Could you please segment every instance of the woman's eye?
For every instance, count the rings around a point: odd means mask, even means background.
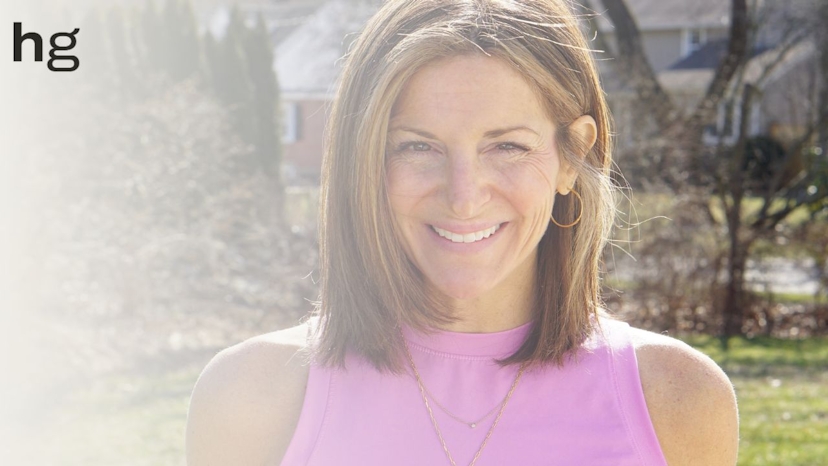
[[[411,142],[404,142],[396,145],[396,149],[394,152],[398,154],[402,154],[421,153],[433,151],[433,147],[429,144],[425,142],[419,141],[415,141]]]
[[[424,152],[429,151],[432,149],[430,145],[424,142],[412,142],[403,145],[403,149],[405,149],[417,152]]]
[[[510,143],[501,143],[497,145],[497,150],[512,153],[526,152],[528,149],[520,145],[514,143]]]

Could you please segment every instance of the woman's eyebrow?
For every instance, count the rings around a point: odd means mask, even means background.
[[[401,131],[410,132],[416,134],[425,138],[434,139],[439,139],[434,135],[427,131],[405,126],[401,126],[397,127],[390,127],[389,132]]]
[[[519,125],[520,126],[515,126],[490,130],[484,133],[484,138],[495,138],[514,131],[528,131],[540,137],[539,133],[527,126]],[[427,131],[405,126],[401,126],[397,127],[391,127],[388,132],[400,131],[404,131],[413,133],[426,138],[434,139],[438,139],[435,135]]]
[[[527,126],[520,125],[520,126],[507,127],[505,128],[490,130],[484,133],[484,137],[489,138],[494,138],[515,131],[527,131],[539,136],[538,132]]]

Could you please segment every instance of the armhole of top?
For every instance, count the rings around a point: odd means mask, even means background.
[[[644,464],[649,465],[668,466],[655,432],[644,395],[634,346],[631,339],[629,327],[627,323],[619,321],[604,322],[604,331],[612,357],[609,357],[620,409],[622,411],[627,430],[636,449],[642,457]]]
[[[312,362],[309,367],[307,386],[299,419],[290,442],[280,464],[282,466],[292,466],[308,464],[320,436],[328,406],[328,402],[334,369],[318,366]]]

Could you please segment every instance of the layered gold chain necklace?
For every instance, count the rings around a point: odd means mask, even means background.
[[[426,394],[436,406],[442,410],[447,415],[456,421],[467,426],[472,429],[496,412],[504,403],[508,394],[488,412],[484,415],[476,420],[470,421],[463,419],[453,413],[447,408],[440,403],[435,395],[431,393],[425,385],[422,386]]]
[[[457,466],[456,463],[450,453],[438,424],[434,416],[426,394],[428,392],[423,383],[415,364],[407,342],[403,336],[403,342],[407,357],[416,379],[420,392],[422,398],[433,426],[443,449],[449,461],[452,466]],[[468,466],[474,466],[490,438],[501,417],[521,378],[525,368],[525,364],[521,364],[520,368],[507,394],[499,406],[499,411],[480,446]],[[450,413],[431,395],[437,405],[448,415],[457,420],[474,428],[476,424],[489,416],[497,406],[478,421],[469,423],[458,418]]]

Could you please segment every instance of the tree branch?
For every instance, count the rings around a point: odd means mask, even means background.
[[[803,135],[787,149],[783,160],[779,162],[770,185],[764,197],[764,201],[757,220],[753,225],[758,225],[762,219],[767,216],[774,199],[779,197],[780,191],[784,188],[781,184],[785,169],[790,163],[794,156],[799,155],[803,152],[807,145],[810,144],[814,136],[828,130],[828,109],[822,109],[819,117],[813,124],[808,127]],[[799,187],[800,183],[795,183],[786,190],[790,193],[794,188]],[[808,176],[804,180],[811,180]],[[811,181],[805,181],[806,184]]]
[[[724,59],[720,62],[704,96],[696,108],[690,120],[696,125],[700,126],[708,121],[716,112],[718,104],[726,93],[726,89],[734,76],[746,63],[748,56],[748,42],[749,20],[746,0],[731,0],[731,20],[729,32],[728,48]]]
[[[634,88],[643,105],[654,112],[653,117],[654,122],[663,130],[669,127],[671,122],[676,116],[675,106],[658,81],[655,73],[646,56],[638,27],[628,8],[623,0],[600,0],[615,28],[618,56],[625,58],[618,62],[618,69],[623,80]]]

